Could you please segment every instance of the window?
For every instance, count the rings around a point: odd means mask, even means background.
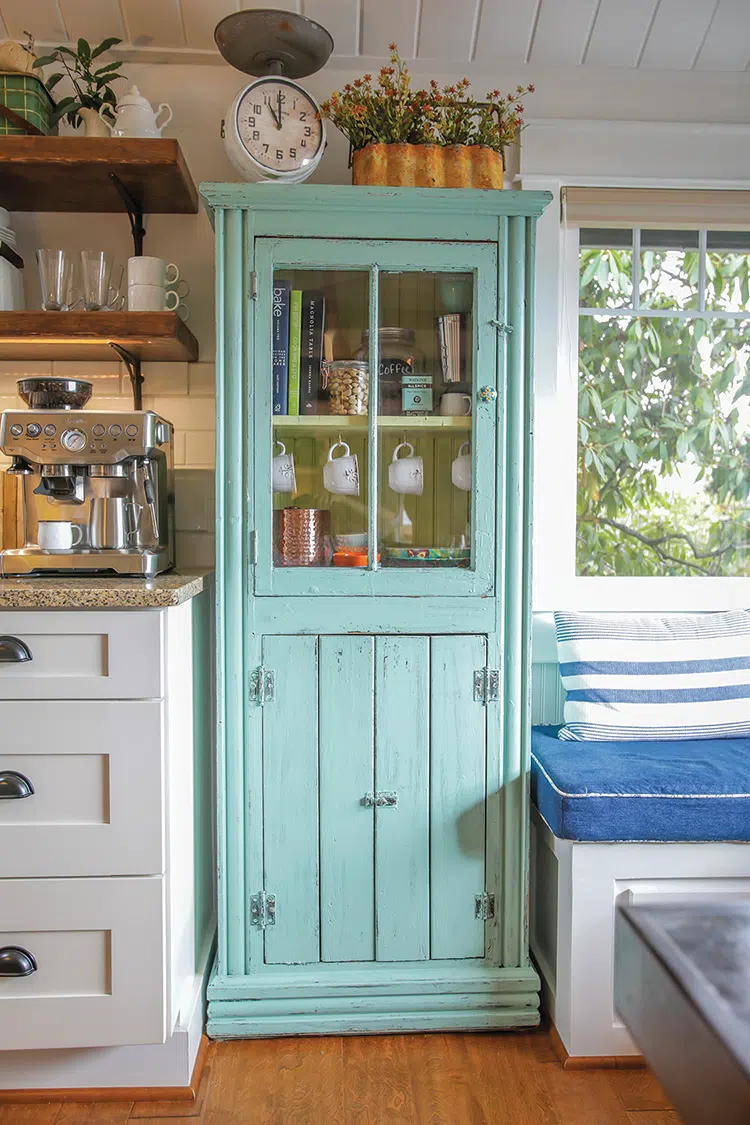
[[[750,232],[581,228],[579,249],[578,420],[578,475],[576,537],[576,575],[588,577],[744,577],[750,572]]]

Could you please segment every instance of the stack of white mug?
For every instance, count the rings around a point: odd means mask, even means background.
[[[135,256],[128,259],[127,279],[128,283],[128,309],[132,311],[177,311],[183,319],[187,319],[188,310],[181,300],[189,294],[189,288],[184,280],[180,279],[179,269],[176,265],[158,257],[148,256]],[[177,291],[180,286],[185,287],[182,292]]]

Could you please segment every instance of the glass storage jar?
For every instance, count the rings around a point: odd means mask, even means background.
[[[369,392],[369,364],[361,359],[346,360],[332,361],[326,364],[326,385],[330,398],[330,413],[334,415],[364,415],[368,414]]]
[[[415,329],[398,327],[381,327],[378,331],[379,359],[379,415],[402,415],[402,376],[423,372],[424,358],[415,345]],[[356,354],[358,359],[369,360],[369,329],[362,332],[361,344]]]

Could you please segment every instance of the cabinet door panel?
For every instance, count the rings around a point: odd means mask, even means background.
[[[377,636],[376,641],[375,711],[376,721],[376,791],[397,793],[399,803],[394,807],[377,807],[375,839],[376,892],[376,960],[381,961],[423,960],[429,958],[429,637],[387,637]]]
[[[486,655],[485,638],[477,636],[444,636],[432,638],[430,658],[430,718],[431,760],[430,797],[431,955],[432,959],[482,957],[484,953],[484,922],[475,918],[475,897],[485,890],[486,708],[473,700],[473,671],[485,667]]]
[[[365,636],[326,636],[319,640],[320,820],[321,904],[321,960],[331,962],[374,960],[374,808],[365,804],[365,795],[374,791],[374,638]]]
[[[266,893],[277,895],[277,923],[265,930],[265,962],[273,964],[311,963],[319,961],[318,802],[318,731],[317,638],[310,636],[268,636],[263,638],[263,663],[275,672],[275,699],[263,708],[264,884]]]

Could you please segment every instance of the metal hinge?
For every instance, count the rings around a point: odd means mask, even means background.
[[[250,540],[249,544],[250,548],[250,560],[252,565],[256,565],[258,561],[258,538],[256,530],[250,530]]]
[[[249,696],[251,702],[255,702],[261,706],[275,700],[275,675],[273,671],[260,666],[250,673]]]
[[[513,331],[513,326],[507,323],[494,319],[488,322],[497,329],[495,330],[501,335],[505,336],[511,334]]]
[[[250,296],[252,300],[257,300],[258,292],[258,288],[257,275],[254,270],[250,275]]]
[[[474,694],[474,701],[479,702],[485,705],[499,700],[499,670],[484,668],[475,671],[473,676]]]
[[[396,792],[391,792],[379,791],[366,793],[361,802],[365,807],[396,807],[398,803],[398,796]]]
[[[475,896],[475,918],[486,921],[495,917],[495,895],[484,892],[482,894]]]
[[[252,896],[250,900],[250,924],[264,929],[269,926],[275,925],[276,917],[276,896],[273,894],[268,894],[261,892]]]

